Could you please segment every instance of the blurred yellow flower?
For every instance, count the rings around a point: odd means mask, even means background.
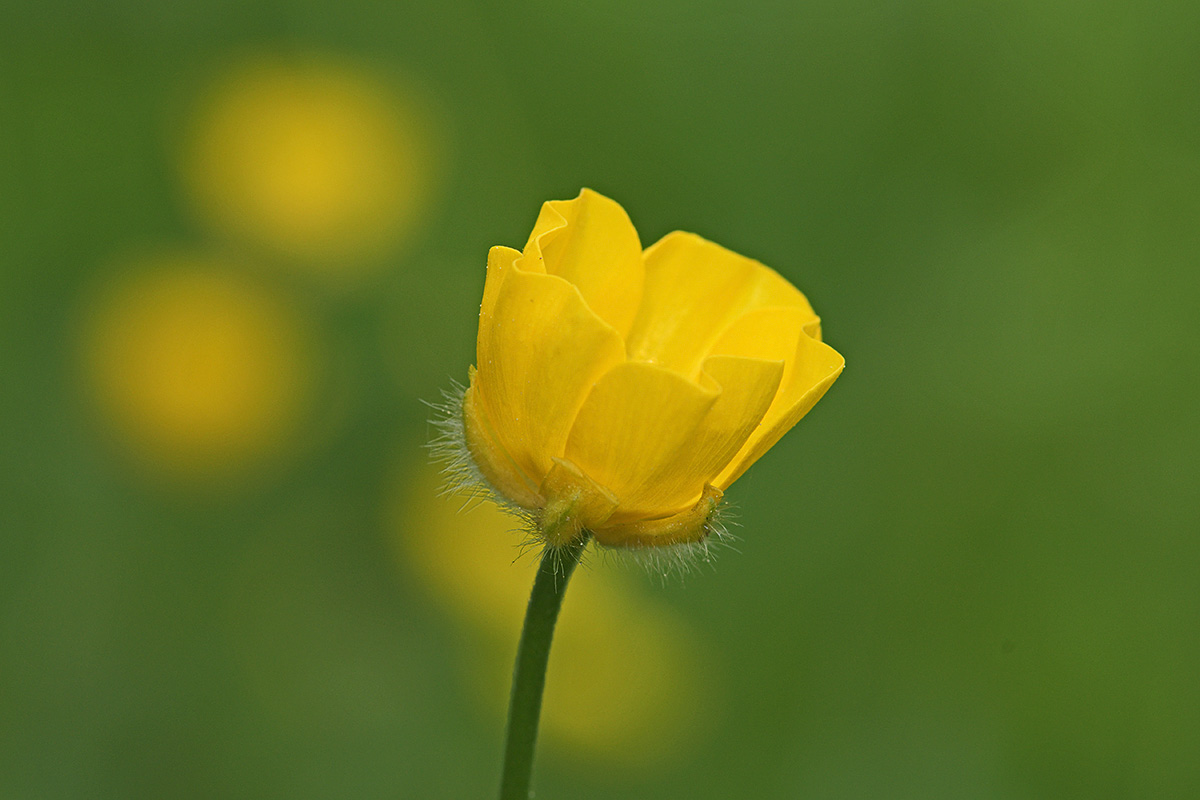
[[[85,369],[95,398],[124,441],[154,465],[195,477],[225,474],[273,449],[295,424],[309,387],[312,359],[299,317],[280,299],[217,259],[172,255],[143,259],[99,296],[87,324],[84,343]]]
[[[546,202],[523,252],[500,246],[490,250],[477,343],[477,364],[463,398],[464,439],[474,465],[497,492],[516,506],[535,512],[544,537],[559,545],[587,529],[604,545],[641,547],[698,541],[709,532],[712,513],[725,490],[813,406],[841,372],[845,360],[821,340],[820,321],[803,295],[772,269],[689,233],[673,232],[643,252],[638,236],[622,207],[586,188],[575,200]]]
[[[337,271],[362,267],[366,261],[389,250],[411,231],[426,203],[434,159],[425,116],[415,104],[363,70],[341,63],[316,59],[259,59],[232,68],[214,84],[196,112],[184,154],[184,177],[198,211],[220,230],[297,258],[313,268]]]
[[[580,759],[631,767],[655,766],[690,746],[710,728],[714,685],[720,682],[718,672],[685,620],[641,591],[613,565],[598,564],[575,574],[571,598],[565,602],[547,681],[542,726],[548,745],[561,747]],[[466,675],[485,707],[502,716],[522,617],[537,564],[533,557],[513,561],[511,544],[512,518],[488,500],[463,510],[461,500],[440,493],[437,475],[431,470],[416,477],[406,476],[396,502],[399,557],[433,599],[475,636],[467,648]]]

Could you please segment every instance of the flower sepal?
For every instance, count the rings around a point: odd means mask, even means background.
[[[674,515],[657,519],[642,519],[592,531],[596,541],[607,547],[641,548],[646,547],[665,547],[673,545],[692,545],[705,539],[716,530],[716,520],[724,493],[714,486],[707,484],[695,505]]]
[[[716,520],[724,493],[710,484],[705,486],[701,497],[691,508],[669,517],[631,522],[597,529],[592,532],[599,544],[611,547],[632,548],[660,547],[700,543],[717,529]]]
[[[594,530],[610,518],[619,505],[619,499],[608,490],[591,479],[569,460],[554,457],[553,464],[541,486],[540,493],[546,500],[537,518],[538,533],[550,546],[559,547],[569,544],[587,531]]]

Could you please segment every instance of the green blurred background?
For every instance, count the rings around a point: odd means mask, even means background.
[[[504,693],[531,558],[519,559],[510,523],[438,502],[424,452],[429,400],[467,374],[488,246],[522,246],[541,203],[593,187],[625,205],[646,243],[682,227],[773,265],[808,294],[849,368],[817,408],[732,489],[742,540],[709,571],[665,583],[634,568],[599,563],[573,585],[554,662],[535,785],[542,798],[1184,798],[1200,793],[1200,574],[1196,328],[1200,281],[1200,7],[1193,2],[603,2],[170,2],[8,2],[0,23],[0,798],[470,798],[491,796],[498,780]]]

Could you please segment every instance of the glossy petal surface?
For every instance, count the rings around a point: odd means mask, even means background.
[[[703,423],[703,429],[684,455],[681,471],[692,481],[700,478],[700,485],[696,486],[697,494],[705,483],[712,482],[759,427],[777,395],[786,368],[783,360],[775,360],[718,355],[705,359],[703,370],[705,381],[720,387],[721,394]]]
[[[694,504],[705,486],[739,449],[766,411],[780,381],[782,363],[738,358],[716,358],[709,361],[704,387],[686,380],[675,373],[650,364],[627,362],[603,377],[581,409],[567,443],[567,456],[592,478],[615,494],[621,504],[611,518],[613,522],[669,515]]]
[[[607,373],[597,384],[580,410],[567,442],[566,457],[619,498],[621,516],[671,511],[685,505],[695,497],[680,489],[676,467],[689,444],[693,442],[720,392],[699,386],[670,371],[649,364],[627,362]]]
[[[478,365],[475,381],[476,405],[486,414],[497,445],[505,450],[534,486],[538,485],[550,468],[553,458],[562,454],[567,434],[581,404],[599,377],[625,359],[620,335],[591,311],[576,288],[558,276],[525,272],[514,265],[519,253],[507,248],[493,248],[489,261],[477,348]]]
[[[575,200],[546,202],[524,250],[524,258],[517,266],[531,272],[543,272],[560,277],[575,285],[593,312],[623,335],[628,333],[641,299],[644,268],[640,242],[636,231],[620,204],[585,188]]]
[[[820,330],[801,308],[764,308],[747,314],[731,325],[713,347],[714,353],[766,359],[783,359],[785,364],[779,390],[759,426],[713,484],[724,490],[772,446],[811,409],[842,371],[845,360],[835,350],[810,335],[809,330]]]
[[[471,370],[471,382],[464,394],[462,408],[465,440],[475,466],[490,485],[504,497],[520,506],[527,508],[539,507],[544,502],[525,470],[521,469],[506,449],[499,444],[487,413],[481,410],[476,391],[476,370]]]
[[[630,359],[660,364],[693,378],[714,345],[728,326],[747,312],[764,307],[793,307],[812,320],[816,317],[804,296],[783,278],[765,265],[735,253],[693,234],[676,232],[668,235],[645,252],[646,276],[642,304],[627,340],[627,351]]]

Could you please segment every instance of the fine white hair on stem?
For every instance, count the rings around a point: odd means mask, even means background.
[[[495,496],[494,492],[476,466],[466,446],[463,415],[463,399],[465,388],[455,380],[451,389],[442,391],[441,402],[422,401],[434,412],[430,422],[434,432],[425,446],[429,451],[431,460],[443,475],[444,483],[441,492],[443,496],[460,495],[472,498]]]
[[[556,547],[546,542],[539,530],[537,511],[521,507],[509,501],[490,484],[478,468],[466,444],[463,413],[463,399],[466,388],[454,381],[451,389],[443,391],[441,402],[425,402],[434,413],[430,421],[434,432],[426,446],[430,453],[431,461],[442,471],[443,483],[440,494],[444,497],[458,496],[464,500],[460,511],[467,511],[481,503],[490,502],[514,517],[516,522],[513,532],[519,536],[514,563],[533,555],[538,562],[548,553],[553,554],[555,574],[562,572],[561,553],[566,547]]]
[[[442,474],[443,482],[440,494],[444,497],[456,496],[463,498],[462,511],[489,500],[503,510],[518,518],[520,531],[527,535],[528,540],[522,544],[522,556],[526,552],[530,543],[536,543],[532,536],[536,528],[536,513],[510,502],[493,487],[480,471],[470,453],[465,436],[463,410],[464,386],[454,380],[450,389],[443,390],[441,402],[423,401],[433,412],[430,422],[434,432],[426,446],[431,460]]]

